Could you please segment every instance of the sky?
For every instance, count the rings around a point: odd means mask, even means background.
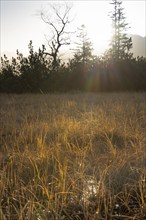
[[[0,0],[0,49],[1,55],[6,54],[11,57],[12,56],[16,56],[16,50],[18,50],[25,55],[28,53],[28,45],[30,40],[34,41],[33,42],[34,48],[36,51],[43,44],[47,44],[45,37],[50,32],[48,27],[41,19],[39,15],[41,10],[45,10],[51,13],[49,6],[50,1],[45,1],[41,0],[37,1],[25,0],[26,1],[20,0]],[[72,18],[74,18],[69,28],[70,31],[75,31],[83,24],[86,26],[87,32],[90,39],[93,45],[94,53],[98,55],[102,54],[108,46],[111,38],[112,31],[111,24],[111,20],[109,16],[109,12],[113,10],[112,5],[109,5],[111,1],[107,0],[83,1],[66,1],[73,5],[70,16]],[[143,36],[146,36],[146,0],[123,0],[123,6],[126,18],[126,21],[131,28],[129,30],[129,34],[135,34]],[[74,43],[76,40],[74,33],[71,38],[71,42],[70,49],[74,47]],[[69,48],[62,48],[65,52],[67,57],[70,52]],[[52,1],[56,3],[58,1]]]

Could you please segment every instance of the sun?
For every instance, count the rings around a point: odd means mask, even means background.
[[[94,50],[98,55],[104,53],[106,49],[107,50],[108,48],[110,43],[111,37],[111,28],[107,25],[105,23],[105,30],[101,31],[102,27],[97,28],[96,31],[92,30],[89,30],[89,33],[91,40],[92,41]]]
[[[109,16],[109,11],[111,10],[111,6],[109,3],[109,1],[78,1],[73,3],[77,14],[76,19],[77,20],[76,25],[79,25],[77,26],[84,24],[87,30],[87,33],[93,45],[94,51],[99,54],[103,53],[107,48],[109,45],[111,37],[111,20]]]

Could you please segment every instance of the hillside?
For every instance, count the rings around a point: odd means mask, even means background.
[[[146,36],[144,37],[143,37],[139,35],[129,35],[132,37],[133,47],[131,51],[134,55],[134,57],[141,56],[142,56],[146,57]]]

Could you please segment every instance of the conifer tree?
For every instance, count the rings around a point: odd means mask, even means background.
[[[87,63],[93,58],[92,53],[92,44],[89,39],[87,35],[86,29],[85,25],[81,25],[80,29],[79,27],[78,30],[78,36],[77,34],[78,39],[77,48],[75,50],[75,57],[76,59],[84,64]]]
[[[126,32],[128,28],[128,24],[126,22],[126,18],[123,11],[124,9],[122,6],[122,1],[120,0],[112,0],[112,3],[109,4],[112,4],[114,7],[114,9],[111,15],[111,17],[113,24],[113,35],[111,45],[111,54],[113,59],[115,60],[124,59],[128,59],[132,57],[132,53],[130,53],[130,49],[132,48],[132,40],[131,36],[130,38],[128,37]]]

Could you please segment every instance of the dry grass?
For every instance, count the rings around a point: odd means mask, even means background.
[[[145,193],[145,173],[146,157],[145,153],[146,139],[145,132],[146,127],[145,122],[146,110],[145,93],[122,93],[116,94],[113,93],[109,94],[73,94],[31,95],[0,95],[0,116],[1,120],[0,139],[0,219],[5,220],[63,220],[67,219],[74,220],[92,220],[111,219],[111,220],[130,219],[137,220],[146,219],[145,213],[146,209],[145,204],[146,200]]]

